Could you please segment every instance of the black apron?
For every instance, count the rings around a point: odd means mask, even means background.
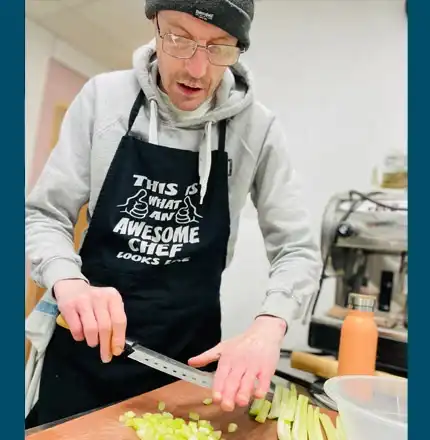
[[[230,227],[228,180],[228,157],[225,151],[226,121],[220,121],[218,150],[212,152],[212,164],[204,201],[200,205],[200,190],[198,170],[199,158],[198,152],[152,144],[132,135],[133,124],[146,99],[141,90],[130,113],[127,133],[123,136],[104,181],[80,254],[83,262],[82,271],[93,286],[116,288],[122,296],[127,317],[127,335],[139,341],[142,345],[183,362],[217,345],[221,339],[220,283],[225,266]],[[75,342],[69,331],[57,326],[46,352],[40,387],[39,401],[29,419],[37,419],[36,425],[45,423],[126,399],[171,383],[176,379],[122,356],[113,358],[110,364],[102,364],[99,347],[91,348],[84,342]]]

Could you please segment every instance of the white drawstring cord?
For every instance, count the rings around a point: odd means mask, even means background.
[[[206,194],[208,181],[211,167],[212,152],[211,145],[212,123],[208,122],[205,127],[206,142],[202,142],[199,149],[199,165],[200,191],[200,204],[203,204],[204,198]]]
[[[151,100],[150,103],[150,112],[149,133],[149,142],[153,144],[158,145],[158,138],[157,117],[157,105],[155,100]]]

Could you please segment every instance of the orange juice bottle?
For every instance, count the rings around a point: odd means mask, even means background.
[[[338,375],[375,375],[376,363],[378,339],[378,329],[374,319],[375,297],[361,294],[351,293],[348,299],[348,308],[350,309],[343,323],[341,330],[338,361]]]

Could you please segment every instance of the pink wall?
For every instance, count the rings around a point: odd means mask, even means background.
[[[46,76],[44,96],[42,101],[34,153],[33,158],[32,166],[29,178],[29,188],[31,189],[38,178],[51,151],[51,146],[53,130],[53,124],[56,106],[61,105],[69,105],[88,79],[84,76],[64,66],[52,58],[49,62]]]

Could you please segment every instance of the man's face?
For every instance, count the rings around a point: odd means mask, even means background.
[[[168,95],[172,103],[178,108],[184,111],[192,111],[199,107],[208,97],[212,96],[220,83],[226,68],[222,66],[217,66],[210,63],[207,52],[199,47],[190,59],[178,59],[166,53],[162,48],[163,40],[159,37],[169,33],[181,37],[185,37],[195,41],[200,45],[219,44],[236,46],[238,40],[221,29],[185,13],[174,11],[160,11],[154,21],[157,38],[157,55],[162,88]]]

